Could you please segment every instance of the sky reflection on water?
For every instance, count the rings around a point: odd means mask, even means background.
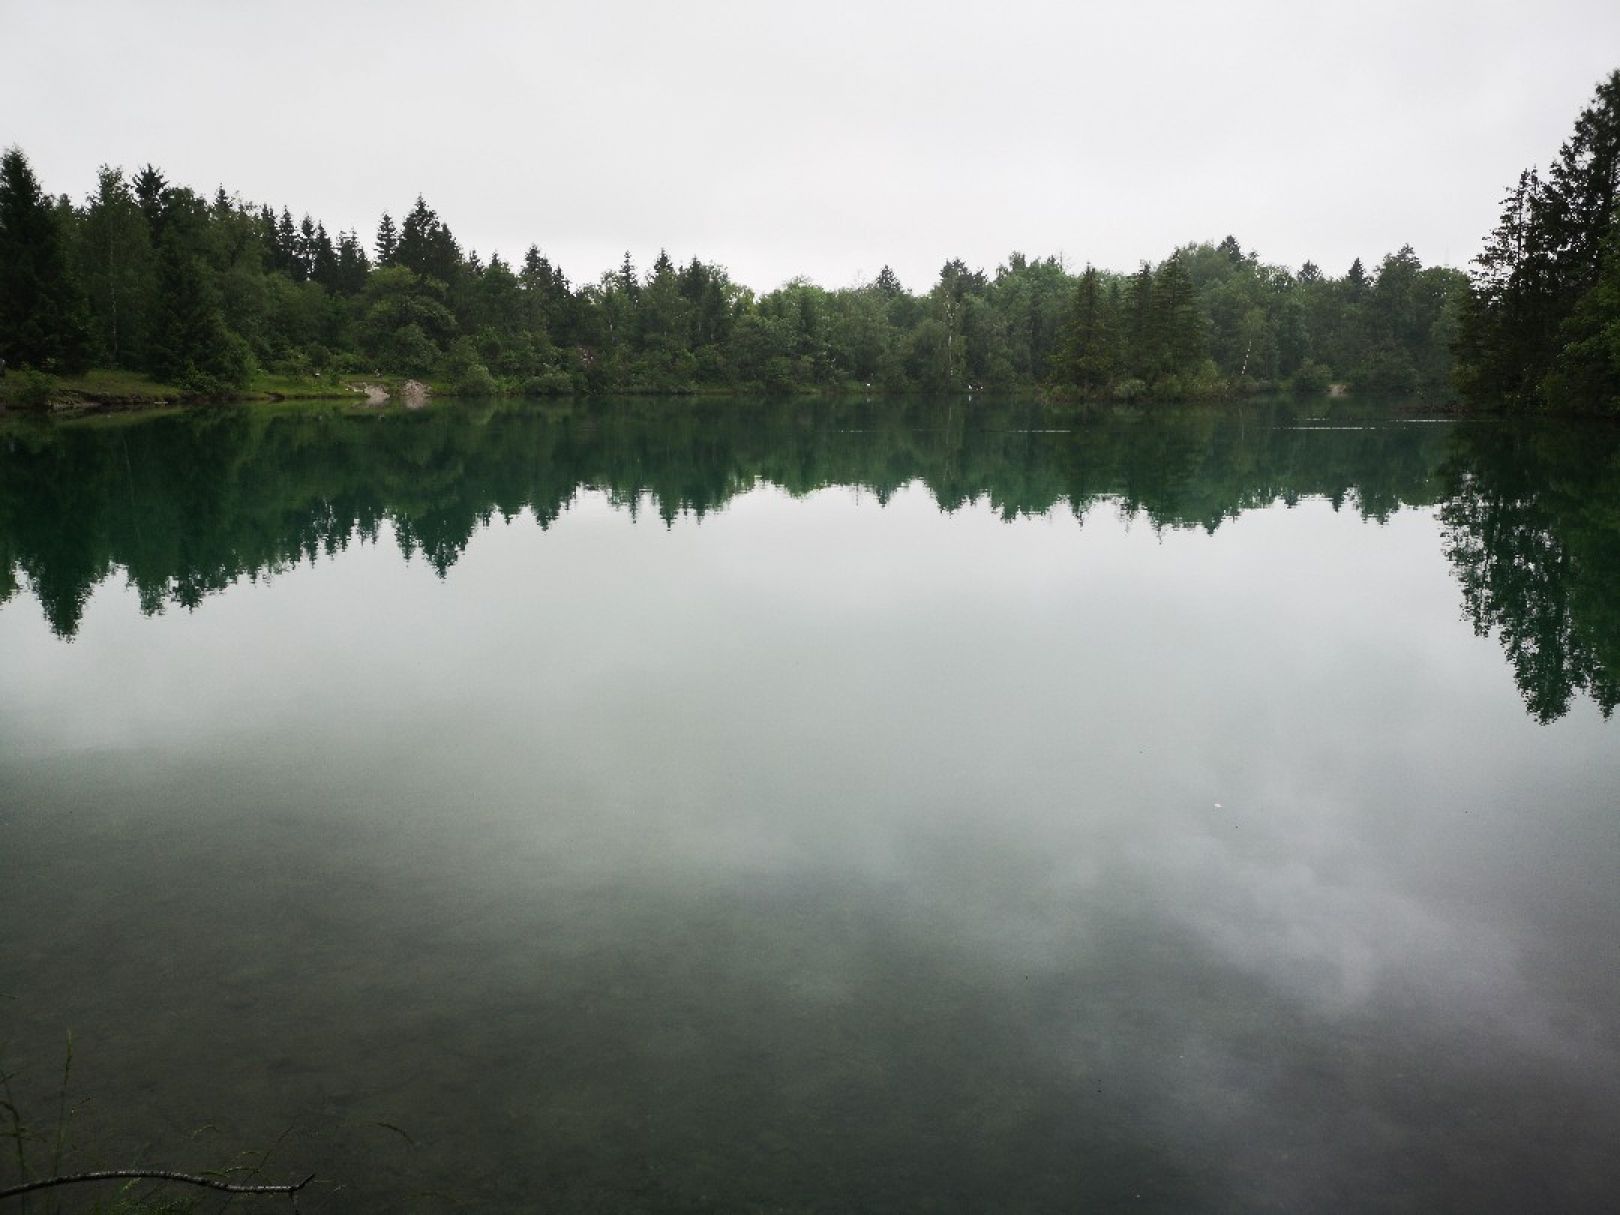
[[[1547,725],[1527,713],[1498,643],[1463,621],[1438,504],[1392,508],[1381,523],[1318,498],[1253,505],[1211,530],[1151,527],[1111,502],[1010,518],[981,499],[942,512],[935,489],[742,488],[702,517],[626,511],[623,495],[583,488],[541,529],[525,510],[475,530],[447,576],[399,551],[388,519],[371,543],[212,592],[195,611],[141,615],[137,589],[102,582],[66,645],[25,594],[0,608],[1,987],[10,1057],[47,1094],[61,1028],[72,1025],[96,1126],[84,1153],[111,1164],[143,1145],[176,1167],[276,1139],[285,1170],[329,1179],[312,1210],[498,1209],[540,1200],[559,1209],[1057,1210],[1136,1203],[1146,1209],[1598,1210],[1618,1177],[1610,1148],[1620,1134],[1614,726],[1583,698]]]

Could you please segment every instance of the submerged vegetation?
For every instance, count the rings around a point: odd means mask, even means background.
[[[14,366],[63,375],[94,368],[151,376],[156,397],[277,391],[269,376],[305,389],[378,374],[429,378],[462,395],[628,392],[918,392],[1045,387],[1058,394],[1121,399],[1211,397],[1283,388],[1319,395],[1334,381],[1362,390],[1434,395],[1448,392],[1452,340],[1466,281],[1458,271],[1424,266],[1408,245],[1369,269],[1358,259],[1337,279],[1308,262],[1296,270],[1267,263],[1233,239],[1187,245],[1128,274],[1013,253],[991,273],[950,259],[927,291],[913,294],[888,267],[862,285],[831,290],[800,278],[759,296],[710,261],[678,263],[662,250],[646,273],[630,257],[595,281],[576,286],[534,245],[516,263],[464,250],[448,226],[420,196],[399,223],[384,213],[373,240],[230,195],[222,187],[209,199],[149,166],[133,174],[103,167],[93,194],[79,202],[45,193],[21,150],[13,148],[0,161],[0,356]],[[16,381],[8,392],[14,405],[38,404],[51,393],[51,380]]]

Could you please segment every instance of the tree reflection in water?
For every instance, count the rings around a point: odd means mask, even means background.
[[[762,481],[797,495],[830,486],[857,486],[880,500],[919,481],[946,512],[983,501],[1007,518],[1110,503],[1157,528],[1216,528],[1247,510],[1317,496],[1381,522],[1402,506],[1437,507],[1466,613],[1478,632],[1498,634],[1530,713],[1542,722],[1559,718],[1583,690],[1608,714],[1620,700],[1620,432],[1604,425],[1497,422],[1420,425],[1342,410],[1328,419],[1306,417],[1289,405],[1056,413],[1029,402],[690,401],[646,398],[559,405],[444,403],[426,411],[369,413],[324,406],[208,410],[152,419],[103,419],[84,426],[17,426],[0,433],[0,602],[31,590],[58,636],[71,640],[94,587],[122,571],[148,614],[200,602],[243,578],[264,578],[380,538],[384,522],[406,558],[420,556],[446,577],[480,527],[526,511],[548,528],[583,489],[601,491],[626,511],[701,518]]]

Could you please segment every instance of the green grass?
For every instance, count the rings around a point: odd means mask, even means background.
[[[184,395],[178,387],[157,382],[147,375],[125,371],[100,369],[73,376],[46,375],[24,369],[10,372],[0,380],[0,403],[22,409],[43,409],[54,403],[70,404],[85,401],[100,401],[156,403],[178,399]]]
[[[96,369],[74,376],[52,376],[58,390],[79,394],[87,398],[101,397],[171,399],[184,395],[183,390],[176,386],[162,383],[143,373],[113,369]]]
[[[319,376],[301,376],[261,373],[250,380],[246,393],[299,398],[345,398],[359,396],[347,386],[365,377],[330,374]]]

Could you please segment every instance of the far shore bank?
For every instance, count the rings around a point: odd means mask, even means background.
[[[50,377],[22,371],[0,379],[0,415],[68,419],[118,413],[144,413],[179,408],[268,404],[290,401],[343,401],[365,409],[397,405],[415,411],[438,399],[587,400],[605,397],[731,398],[774,395],[755,385],[708,385],[682,391],[618,389],[608,393],[557,393],[547,394],[466,392],[449,382],[392,375],[340,376],[318,379],[258,378],[242,389],[225,392],[200,392],[154,382],[141,375],[99,369],[74,377]],[[1174,406],[1236,406],[1247,402],[1289,400],[1305,405],[1383,400],[1383,396],[1353,393],[1346,384],[1331,383],[1323,391],[1305,394],[1273,390],[1166,395],[1142,391],[1088,395],[1043,386],[969,387],[938,395],[969,401],[1025,394],[1035,403],[1055,408]],[[919,396],[916,392],[897,393],[866,385],[828,385],[784,395],[798,399],[894,399]],[[1401,400],[1400,410],[1449,415],[1465,411],[1455,400]]]

